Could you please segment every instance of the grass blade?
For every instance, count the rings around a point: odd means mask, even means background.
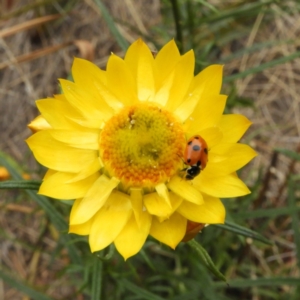
[[[235,216],[236,219],[243,219],[260,218],[264,217],[273,218],[283,215],[289,215],[293,212],[292,211],[290,207],[278,207],[280,208],[262,209],[251,211],[246,211],[237,213]],[[299,212],[300,211],[300,207],[295,207],[294,210],[295,211]]]
[[[226,282],[226,278],[225,277],[217,268],[213,262],[211,258],[205,249],[198,243],[193,239],[188,242],[187,243],[195,250],[203,264],[219,279]]]
[[[35,290],[26,284],[27,283],[21,282],[21,281],[14,278],[10,275],[3,269],[0,269],[0,278],[4,281],[10,286],[26,295],[27,295],[31,298],[29,299],[38,300],[51,300],[53,299],[44,294]]]
[[[294,286],[298,286],[300,282],[300,278],[290,277],[277,277],[279,278],[273,277],[275,278],[265,278],[249,279],[251,278],[233,280],[229,281],[228,284],[231,288],[245,288],[261,286],[280,286],[285,285]],[[228,285],[222,282],[215,282],[212,284],[216,287],[225,287]]]
[[[231,82],[237,79],[243,78],[248,76],[249,75],[261,72],[267,69],[274,67],[274,66],[288,62],[300,57],[300,51],[297,51],[290,55],[286,56],[261,64],[258,66],[251,68],[239,73],[228,76],[224,78],[224,82]]]
[[[300,154],[294,151],[283,148],[275,148],[277,149],[273,149],[277,152],[283,154],[288,157],[294,160],[300,161]]]
[[[239,225],[232,222],[226,221],[225,224],[217,224],[213,225],[234,233],[244,236],[249,237],[253,239],[257,240],[269,245],[272,245],[272,242],[267,239],[258,233],[247,228]]]
[[[0,189],[25,189],[34,190],[38,190],[42,182],[39,180],[10,180],[6,181],[0,182]]]
[[[31,190],[25,190],[28,195],[42,208],[49,217],[51,221],[57,229],[61,232],[66,232],[68,228],[68,224],[65,219],[55,207],[49,200],[49,199],[41,195],[37,195],[36,193]],[[8,170],[12,177],[14,179],[18,181],[22,181],[22,177],[19,170],[20,169],[14,160],[6,155],[0,152],[0,165],[4,166]],[[81,263],[81,259],[75,247],[71,242],[71,235],[64,235],[65,244],[68,249],[71,260],[75,263],[79,264]]]
[[[296,248],[296,253],[298,266],[300,269],[300,231],[299,226],[300,224],[299,219],[298,212],[296,209],[297,206],[296,201],[295,193],[296,187],[296,182],[289,178],[288,183],[288,206],[290,207],[291,211],[293,235],[294,237],[294,241]],[[300,281],[299,284],[300,286]]]
[[[123,288],[128,290],[141,298],[139,299],[148,300],[164,300],[164,298],[162,298],[142,288],[137,286],[129,281],[125,279],[119,280],[119,283],[122,284]]]
[[[126,51],[129,45],[127,42],[120,33],[116,26],[114,21],[112,17],[107,9],[101,0],[95,0],[95,2],[101,11],[104,18],[111,32],[115,38],[122,50]]]
[[[91,300],[101,300],[102,282],[102,275],[103,263],[99,258],[95,257],[95,261],[93,265],[92,272],[92,283],[91,296]]]

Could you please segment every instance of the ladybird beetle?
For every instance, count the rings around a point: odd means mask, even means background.
[[[208,151],[207,144],[204,139],[200,136],[199,135],[195,135],[188,140],[184,153],[184,163],[189,166],[188,168],[184,169],[186,172],[185,179],[188,180],[193,180],[200,172],[202,170],[205,168],[208,160]]]

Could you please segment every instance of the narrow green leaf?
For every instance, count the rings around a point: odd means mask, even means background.
[[[119,278],[118,283],[122,285],[123,288],[132,292],[140,297],[140,299],[147,300],[164,300],[164,298],[162,298],[148,291],[147,290],[137,286],[129,281],[125,279],[120,279]]]
[[[96,253],[97,258],[103,261],[107,261],[111,259],[113,256],[115,252],[115,248],[114,244],[110,244],[108,248],[108,252],[106,249],[100,251]]]
[[[122,50],[126,51],[129,45],[122,35],[120,33],[116,26],[114,21],[112,17],[107,9],[101,0],[95,0],[95,2],[101,11],[104,18],[111,32],[115,38]]]
[[[203,19],[199,22],[207,24],[211,24],[227,19],[242,17],[246,16],[248,17],[251,15],[258,13],[262,8],[267,6],[267,5],[275,2],[277,0],[271,0],[267,1],[261,1],[263,2],[257,1],[243,5],[230,9],[219,11],[220,13],[213,14]]]
[[[248,76],[249,75],[261,72],[265,70],[275,66],[281,64],[291,61],[299,57],[300,57],[300,51],[297,51],[290,55],[281,57],[282,58],[275,59],[265,63],[261,64],[258,66],[248,69],[243,72],[231,75],[224,78],[224,82],[231,82],[237,79],[243,78]]]
[[[265,41],[261,43],[256,43],[249,47],[243,48],[240,50],[234,52],[224,57],[219,60],[219,63],[226,63],[231,61],[244,55],[253,53],[269,48],[276,46],[283,45],[295,45],[295,40],[293,39],[290,39],[286,40],[277,40]],[[230,42],[227,39],[226,42]],[[220,38],[223,40],[224,37]],[[234,33],[236,34],[240,33],[238,32],[239,33]],[[226,40],[226,35],[225,38]]]
[[[18,280],[15,278],[14,278],[7,272],[2,268],[0,270],[0,278],[4,281],[10,286],[15,289],[30,297],[30,299],[37,300],[51,300],[53,299],[44,294],[35,290],[31,287],[25,283],[20,280]]]
[[[6,181],[0,182],[0,189],[25,189],[34,190],[38,190],[42,182],[43,181],[37,180],[10,180]]]
[[[292,212],[291,214],[292,220],[292,228],[293,230],[294,242],[296,246],[296,253],[298,266],[300,269],[300,231],[299,227],[300,225],[298,211],[296,210],[297,204],[296,205],[295,188],[296,182],[290,179],[288,181],[288,204]]]
[[[300,281],[300,278],[290,277],[285,277],[281,278],[279,277],[275,277],[273,278],[265,278],[249,279],[251,278],[244,279],[240,279],[232,280],[228,282],[228,285],[222,282],[215,282],[212,284],[216,287],[224,287],[229,286],[232,288],[244,288],[262,286],[281,286],[283,285],[298,286]]]
[[[196,252],[202,263],[219,279],[226,282],[226,278],[225,277],[217,268],[213,262],[211,258],[205,249],[198,243],[193,239],[188,242],[187,242]]]
[[[170,0],[170,1],[172,8],[173,15],[176,31],[176,40],[178,48],[181,53],[184,51],[183,39],[182,26],[181,14],[181,10],[179,6],[180,5],[178,1],[176,0]]]
[[[300,154],[294,151],[282,148],[275,148],[274,150],[279,153],[283,154],[288,157],[294,160],[300,161]]]
[[[41,195],[37,195],[36,193],[31,190],[24,190],[30,197],[32,199],[42,208],[49,217],[51,221],[57,229],[61,232],[65,232],[68,228],[68,224],[65,219],[55,207],[49,200],[49,199]],[[19,171],[18,172],[19,167],[15,167],[18,165],[13,160],[4,153],[0,152],[0,164],[7,168],[13,179],[19,181],[23,180],[21,175]],[[79,264],[81,263],[81,259],[79,255],[75,246],[71,242],[71,236],[65,234],[64,238],[65,244],[68,249],[71,260],[75,263]]]
[[[290,207],[278,207],[280,208],[262,209],[251,211],[247,211],[239,212],[235,214],[235,218],[242,219],[260,218],[264,217],[273,218],[283,215],[290,215],[292,212]],[[300,207],[295,207],[294,210],[298,212],[300,211]]]
[[[272,245],[272,242],[267,239],[258,233],[252,230],[234,223],[232,222],[226,221],[225,224],[216,224],[212,226],[216,226],[228,231],[239,234],[262,242],[269,245]]]
[[[212,11],[216,13],[219,13],[219,10],[211,4],[209,3],[205,0],[195,0],[196,4],[197,2],[203,5],[204,6],[205,6]]]
[[[92,269],[92,279],[91,296],[91,300],[101,300],[102,282],[102,274],[103,264],[101,260],[99,258],[95,257]]]

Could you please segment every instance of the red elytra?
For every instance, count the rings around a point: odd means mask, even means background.
[[[206,166],[208,159],[208,153],[207,144],[205,140],[200,136],[199,135],[195,135],[188,140],[185,150],[184,155],[184,163],[190,166],[199,166],[199,167],[202,171]]]

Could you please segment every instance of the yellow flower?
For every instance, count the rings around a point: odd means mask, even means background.
[[[0,166],[0,181],[8,180],[10,178],[10,174],[8,170],[4,167]]]
[[[106,72],[86,60],[75,58],[72,70],[74,81],[59,80],[64,94],[36,101],[41,115],[29,125],[36,133],[26,141],[37,160],[48,169],[38,193],[60,199],[76,199],[71,210],[69,232],[89,236],[89,243],[92,251],[98,251],[113,243],[125,260],[139,251],[149,235],[173,248],[185,237],[188,222],[208,224],[224,223],[225,209],[219,198],[242,196],[250,192],[235,172],[249,162],[256,154],[249,146],[237,143],[251,123],[245,116],[234,114],[223,115],[226,99],[220,92],[222,81],[222,65],[212,65],[194,77],[195,58],[192,50],[181,56],[174,41],[167,43],[154,58],[146,44],[140,38],[129,47],[124,60],[113,54],[109,57]],[[183,163],[187,140],[198,134],[206,141],[208,148],[208,164],[193,180],[185,180],[187,166]]]

